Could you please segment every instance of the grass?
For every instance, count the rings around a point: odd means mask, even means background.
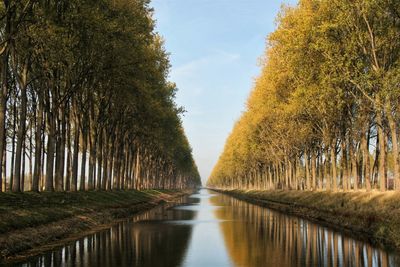
[[[250,201],[254,203],[306,218],[315,221],[346,231],[361,238],[365,238],[374,243],[383,245],[400,251],[400,192],[388,191],[390,192],[382,192],[374,191],[370,192],[360,191],[354,192],[298,191],[268,191],[246,190],[226,190],[222,192]]]
[[[37,193],[32,192],[18,193],[0,193],[0,262],[24,255],[24,252],[32,250],[37,252],[29,252],[30,255],[42,252],[41,246],[46,245],[46,249],[51,248],[51,244],[60,245],[64,239],[76,238],[88,231],[103,228],[118,219],[125,218],[140,211],[151,208],[160,203],[189,192],[174,190],[148,190],[144,191],[130,190],[124,191],[119,191],[60,192],[49,193],[45,192]]]
[[[156,198],[169,193],[174,193],[174,191],[158,191],[154,190],[142,191],[129,190],[131,191],[118,191],[104,192],[100,191],[82,192],[73,192],[65,193],[61,192],[49,193],[35,193],[31,192],[23,193],[0,193],[0,234],[5,233],[11,230],[20,229],[26,227],[31,227],[62,219],[87,212],[97,211],[103,209],[130,206],[140,203],[152,201]]]

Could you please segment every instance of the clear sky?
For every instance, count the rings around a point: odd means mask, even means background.
[[[246,100],[253,85],[254,79],[260,71],[258,64],[258,60],[265,50],[266,37],[275,27],[275,18],[279,11],[282,4],[294,5],[298,0],[153,0],[151,4],[155,11],[154,17],[157,21],[157,31],[164,37],[166,50],[170,53],[172,68],[170,75],[170,80],[176,83],[179,89],[176,102],[187,110],[183,118],[183,124],[204,184],[223,149],[225,141],[244,108]]]

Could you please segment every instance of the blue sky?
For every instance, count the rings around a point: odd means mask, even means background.
[[[298,0],[275,1],[271,0],[153,0],[151,5],[154,9],[154,17],[157,21],[157,31],[164,37],[166,50],[170,53],[170,60],[172,65],[170,80],[176,83],[179,89],[176,102],[187,110],[183,118],[183,124],[193,150],[194,156],[204,184],[223,149],[226,140],[234,124],[244,109],[246,100],[252,88],[255,78],[260,71],[258,61],[265,49],[266,37],[275,27],[275,18],[279,11],[282,4],[294,5]]]

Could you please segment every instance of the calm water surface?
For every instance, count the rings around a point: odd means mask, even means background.
[[[180,205],[174,207],[162,206],[118,224],[107,230],[86,237],[60,249],[32,259],[18,266],[133,266],[148,267],[189,266],[208,267],[231,266],[381,266],[400,266],[400,261],[398,256],[324,227],[299,218],[289,216],[244,202],[228,196],[202,189],[198,193],[182,199]]]

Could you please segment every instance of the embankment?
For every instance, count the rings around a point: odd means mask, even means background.
[[[263,206],[289,214],[296,215],[347,233],[355,237],[366,239],[375,244],[380,245],[400,251],[400,192],[335,192],[317,191],[313,192],[305,191],[268,191],[246,190],[215,190],[258,205]]]
[[[85,235],[108,227],[119,220],[126,218],[136,213],[150,209],[161,203],[168,202],[190,193],[192,191],[158,190],[141,191],[131,190],[129,191],[111,191],[107,192],[101,191],[56,193],[33,193],[29,192],[17,194],[11,193],[0,193],[0,263],[18,260],[55,248]]]

